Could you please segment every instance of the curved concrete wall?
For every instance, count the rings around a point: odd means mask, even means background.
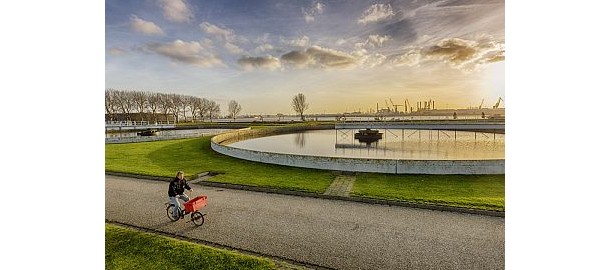
[[[292,127],[286,128],[264,129],[260,130],[244,129],[223,133],[211,138],[211,148],[216,152],[237,158],[259,162],[288,166],[343,171],[387,173],[392,174],[504,174],[505,160],[407,160],[385,159],[372,159],[313,156],[273,153],[249,150],[232,147],[227,144],[246,139],[277,134],[290,133],[296,131],[314,129],[326,129],[329,127]]]

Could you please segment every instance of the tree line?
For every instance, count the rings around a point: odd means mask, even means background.
[[[168,121],[172,120],[176,122],[182,119],[184,121],[191,119],[192,121],[218,118],[220,115],[220,105],[214,101],[203,98],[192,96],[176,94],[157,93],[141,91],[134,91],[118,90],[110,88],[105,90],[105,110],[111,121],[117,120],[117,116],[121,114],[129,120],[135,120],[144,121],[145,115],[149,114],[153,117],[154,121]],[[140,119],[131,119],[132,116]],[[162,117],[165,119],[158,119]]]
[[[199,97],[177,94],[156,93],[141,91],[134,91],[118,90],[110,88],[105,90],[105,109],[110,121],[114,121],[119,120],[119,118],[131,121],[145,121],[145,118],[155,121],[169,121],[171,120],[176,122],[189,120],[194,121],[207,119],[211,120],[220,116],[220,105],[214,101]],[[300,117],[303,122],[305,120],[304,113],[309,106],[304,95],[300,93],[293,97],[291,104],[294,110]],[[241,105],[232,99],[228,104],[229,117],[235,119],[242,110]]]

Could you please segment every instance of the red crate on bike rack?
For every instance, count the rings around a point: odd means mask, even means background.
[[[198,196],[192,199],[185,203],[184,204],[185,210],[188,212],[194,212],[207,205],[207,196],[201,195],[203,196]]]

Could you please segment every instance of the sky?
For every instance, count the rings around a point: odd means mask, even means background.
[[[503,0],[381,1],[317,0],[313,1],[279,0],[256,1],[206,0],[105,0],[105,88],[181,94],[206,98],[218,102],[225,113],[230,99],[242,104],[242,114],[292,114],[291,97],[302,92],[310,105],[306,113],[337,113],[370,110],[387,103],[403,104],[407,99],[413,108],[417,101],[435,100],[436,109],[475,107],[492,107],[499,98],[505,99],[504,74],[505,42],[505,9]]]

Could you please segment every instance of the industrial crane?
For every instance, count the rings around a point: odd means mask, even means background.
[[[394,108],[394,112],[398,112],[398,109],[396,109],[400,106],[404,106],[402,105],[395,105],[391,99],[392,98],[388,98],[390,99],[390,102]]]
[[[478,109],[482,109],[481,108],[484,101],[484,99],[482,99],[482,101],[478,108]]]
[[[391,111],[390,107],[389,106],[387,100],[384,100],[386,104],[387,110],[390,111]]]
[[[501,101],[503,101],[503,100],[500,96],[498,100],[493,107],[493,109],[497,109],[498,108]]]
[[[408,99],[405,99],[405,113],[408,113],[408,109],[412,108],[411,107],[409,102]],[[408,104],[408,108],[407,106]],[[412,113],[412,110],[411,111]]]

